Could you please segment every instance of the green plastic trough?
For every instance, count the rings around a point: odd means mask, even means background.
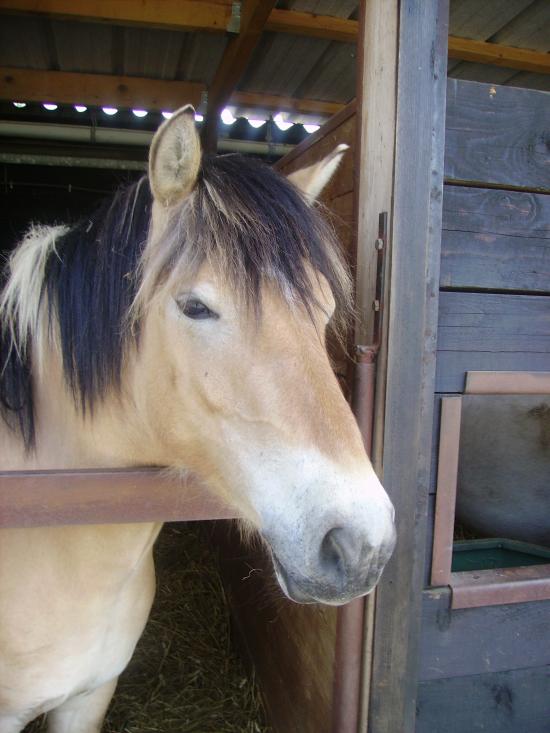
[[[501,538],[455,541],[453,547],[452,572],[456,572],[537,565],[542,564],[550,564],[550,548],[518,541]]]

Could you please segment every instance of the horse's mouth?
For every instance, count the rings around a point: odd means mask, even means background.
[[[274,552],[272,550],[272,559],[275,572],[278,582],[285,595],[294,602],[301,604],[311,604],[318,603],[317,599],[303,593],[297,585],[287,573],[277,558]]]
[[[325,585],[320,585],[318,592],[313,592],[303,587],[305,582],[301,583],[289,573],[286,570],[272,550],[271,552],[273,564],[278,582],[285,595],[292,601],[299,604],[321,604],[335,606],[340,606],[345,604],[357,597],[363,595],[368,592],[373,588],[370,588],[366,591],[354,592],[341,592],[335,593],[333,589],[328,589]],[[307,584],[311,587],[313,584],[310,580]]]

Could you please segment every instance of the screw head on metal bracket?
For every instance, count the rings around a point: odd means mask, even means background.
[[[375,241],[375,248],[378,250],[382,250],[384,246],[384,242],[382,238],[377,238]]]
[[[380,311],[380,301],[377,299],[376,298],[373,302],[372,306],[373,310],[377,312]]]

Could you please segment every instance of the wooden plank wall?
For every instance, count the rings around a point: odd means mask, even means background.
[[[547,297],[550,293],[550,154],[549,138],[550,93],[462,81],[454,79],[448,82],[445,168],[446,186],[444,190],[440,306],[436,392],[462,392],[465,370],[542,370],[550,368],[550,315]]]
[[[447,109],[445,175],[449,181],[478,184],[482,186],[490,184],[501,188],[548,191],[550,184],[548,172],[549,157],[548,138],[548,93],[513,87],[508,87],[449,79],[447,90]]]
[[[441,396],[462,392],[467,370],[550,370],[550,160],[548,149],[550,94],[449,79],[447,99],[446,147],[436,385],[429,510],[431,526],[433,521]],[[457,733],[468,730],[489,733],[542,733],[550,730],[550,601],[450,611],[449,588],[424,591],[416,733]],[[429,535],[426,579],[428,583],[431,539]]]
[[[332,710],[337,612],[335,608],[316,606],[300,606],[286,599],[279,588],[273,574],[271,561],[260,548],[243,544],[238,531],[221,526],[212,537],[221,550],[224,580],[233,615],[242,640],[258,674],[273,733],[329,733],[332,729]],[[353,102],[324,126],[277,163],[277,167],[284,175],[317,162],[342,142],[353,148],[355,136],[355,106]],[[354,222],[353,217],[354,157],[351,149],[322,195],[321,201],[333,214],[333,221],[350,262],[354,260]],[[347,373],[345,356],[341,351],[337,356],[337,370]]]
[[[433,398],[434,389],[443,184],[448,2],[444,0],[405,0],[399,3],[399,48],[393,214],[391,237],[391,263],[387,379],[383,452],[383,482],[396,507],[397,545],[377,589],[376,600],[369,721],[368,733],[412,733],[415,727],[416,679],[419,645],[422,578],[424,561]]]

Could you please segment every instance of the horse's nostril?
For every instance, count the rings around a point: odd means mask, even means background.
[[[361,560],[361,554],[364,547],[362,540],[357,534],[350,530],[341,527],[337,527],[328,531],[321,542],[320,553],[320,560],[321,566],[327,574],[342,576],[347,575],[351,569],[359,564]]]

